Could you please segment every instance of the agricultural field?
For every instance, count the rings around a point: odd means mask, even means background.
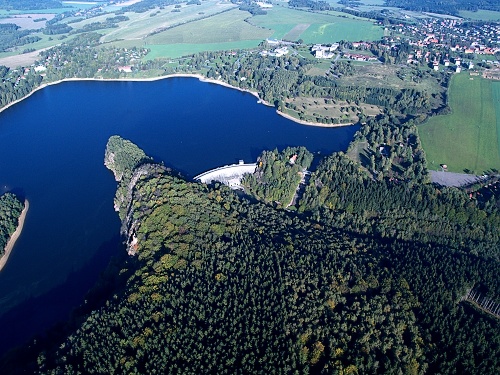
[[[117,40],[140,40],[142,45],[146,36],[153,34],[162,34],[162,30],[178,27],[180,25],[192,23],[197,20],[207,19],[218,13],[226,11],[235,7],[235,5],[230,3],[220,3],[213,0],[201,2],[202,5],[183,5],[177,9],[172,5],[161,9],[156,9],[143,13],[135,13],[127,12],[124,14],[130,20],[118,23],[120,27],[107,32],[101,41],[106,42]],[[70,24],[74,28],[83,27],[85,23],[103,21],[111,15],[105,15],[87,20],[80,23]],[[173,12],[173,10],[178,10],[178,12]],[[208,31],[204,30],[205,34]]]
[[[449,97],[449,104],[453,113],[449,115],[433,117],[426,123],[419,127],[419,132],[424,150],[425,150],[429,169],[438,170],[441,164],[446,164],[449,171],[456,172],[467,171],[480,174],[493,168],[500,169],[500,101],[500,82],[494,82],[483,79],[478,76],[473,77],[466,73],[461,73],[453,77],[450,88]]]
[[[499,21],[500,19],[500,12],[496,11],[484,10],[478,10],[477,12],[467,11],[461,11],[460,10],[459,15],[464,18],[473,20],[492,21]]]
[[[148,37],[145,40],[146,45],[189,44],[209,44],[248,41],[258,41],[257,45],[272,34],[267,30],[248,24],[245,20],[249,16],[248,12],[233,9],[198,21],[187,23]]]
[[[151,49],[148,59],[163,57],[175,58],[207,50],[223,50],[253,48],[267,38],[273,37],[294,40],[302,39],[306,43],[330,43],[341,40],[349,40],[353,41],[379,39],[383,34],[383,29],[369,20],[336,12],[313,13],[289,8],[285,6],[276,5],[265,15],[253,16],[248,12],[238,10],[236,5],[228,1],[207,0],[198,5],[185,3],[158,8],[142,13],[127,12],[123,14],[129,19],[119,22],[117,28],[97,29],[98,33],[103,34],[102,42],[118,47],[146,47]],[[71,33],[61,34],[49,36],[39,32],[32,35],[40,36],[41,40],[26,46],[14,47],[11,51],[0,54],[0,63],[11,65],[12,59],[3,60],[20,54],[27,47],[38,51],[58,44],[73,37],[74,32],[95,26],[95,23],[105,23],[107,19],[114,16],[114,8],[104,7],[109,13],[87,18],[77,14],[72,17],[66,17],[63,21],[73,28]],[[1,12],[4,16],[17,14],[19,22],[25,27],[34,27],[33,20],[37,12],[28,12]],[[67,3],[64,5],[85,9],[95,5],[95,2]],[[44,16],[49,19],[67,7],[59,10],[44,10]],[[29,63],[35,62],[31,54],[20,59]]]
[[[373,23],[375,22],[368,20],[356,19],[353,17],[332,15],[325,13],[315,13],[283,7],[275,5],[272,9],[267,10],[267,14],[254,16],[249,19],[249,22],[256,25],[273,31],[272,37],[277,39],[286,38],[289,33],[296,39],[302,39],[306,44],[317,43],[331,43],[343,40],[349,41],[370,40],[375,40],[380,39],[383,35],[383,28]],[[299,33],[295,31],[302,31]]]

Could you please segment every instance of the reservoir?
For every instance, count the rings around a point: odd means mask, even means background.
[[[125,82],[78,81],[61,83],[36,92],[31,97],[0,113],[0,194],[10,190],[28,199],[30,206],[23,230],[0,277],[0,354],[68,316],[69,312],[83,301],[85,293],[96,281],[113,254],[122,251],[119,235],[119,218],[112,208],[116,184],[112,174],[103,164],[105,146],[109,136],[117,134],[135,143],[154,159],[176,169],[189,178],[215,167],[236,163],[241,159],[248,163],[254,162],[262,150],[305,145],[309,150],[323,155],[346,149],[358,127],[325,128],[300,125],[277,115],[274,109],[257,103],[257,99],[250,94],[213,84],[204,83],[192,78],[171,78],[157,81]]]

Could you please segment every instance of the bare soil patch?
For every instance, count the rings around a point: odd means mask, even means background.
[[[298,40],[300,36],[303,32],[309,28],[310,24],[298,24],[283,37],[284,40],[286,40],[294,41]]]

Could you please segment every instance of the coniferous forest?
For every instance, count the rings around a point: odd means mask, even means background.
[[[134,256],[113,263],[102,282],[89,294],[87,302],[63,331],[22,351],[22,367],[14,355],[2,363],[5,369],[50,374],[106,373],[113,374],[202,374],[206,373],[239,374],[398,374],[449,373],[496,374],[500,366],[499,289],[498,269],[499,229],[498,197],[492,196],[487,202],[474,200],[462,190],[376,179],[341,152],[324,158],[313,172],[295,211],[272,203],[277,191],[259,186],[273,184],[272,174],[310,165],[310,154],[304,148],[262,153],[256,176],[247,179],[255,193],[249,198],[218,183],[207,185],[187,181],[171,170],[144,157],[139,148],[116,137],[108,144],[106,161],[111,153],[119,156],[110,167],[116,173],[121,159],[127,166],[118,190],[126,191],[119,203],[123,239]]]

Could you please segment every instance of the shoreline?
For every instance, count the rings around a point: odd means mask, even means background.
[[[4,253],[0,259],[0,271],[3,269],[16,242],[20,235],[21,235],[27,213],[29,209],[29,201],[25,198],[25,204],[20,216],[18,225],[16,229],[12,234],[9,239],[4,249]]]
[[[302,125],[321,127],[329,128],[342,127],[351,126],[356,124],[353,123],[345,123],[327,124],[310,122],[303,120],[297,119],[290,115],[280,111],[276,110],[276,113],[279,115]]]
[[[8,104],[0,109],[0,113],[14,105],[28,98],[36,92],[50,86],[66,82],[79,81],[103,81],[126,82],[143,82],[153,81],[171,78],[197,78],[201,82],[217,84],[228,88],[233,89],[250,94],[257,98],[259,104],[262,104],[274,108],[274,106],[260,98],[257,92],[233,86],[226,82],[206,77],[201,74],[195,73],[174,73],[163,76],[147,78],[116,78],[112,79],[94,78],[67,78],[43,84],[36,88],[27,95]],[[353,125],[352,123],[346,124],[327,124],[315,123],[302,120],[296,118],[280,111],[276,110],[277,114],[301,125],[324,127],[336,127],[349,126]]]

